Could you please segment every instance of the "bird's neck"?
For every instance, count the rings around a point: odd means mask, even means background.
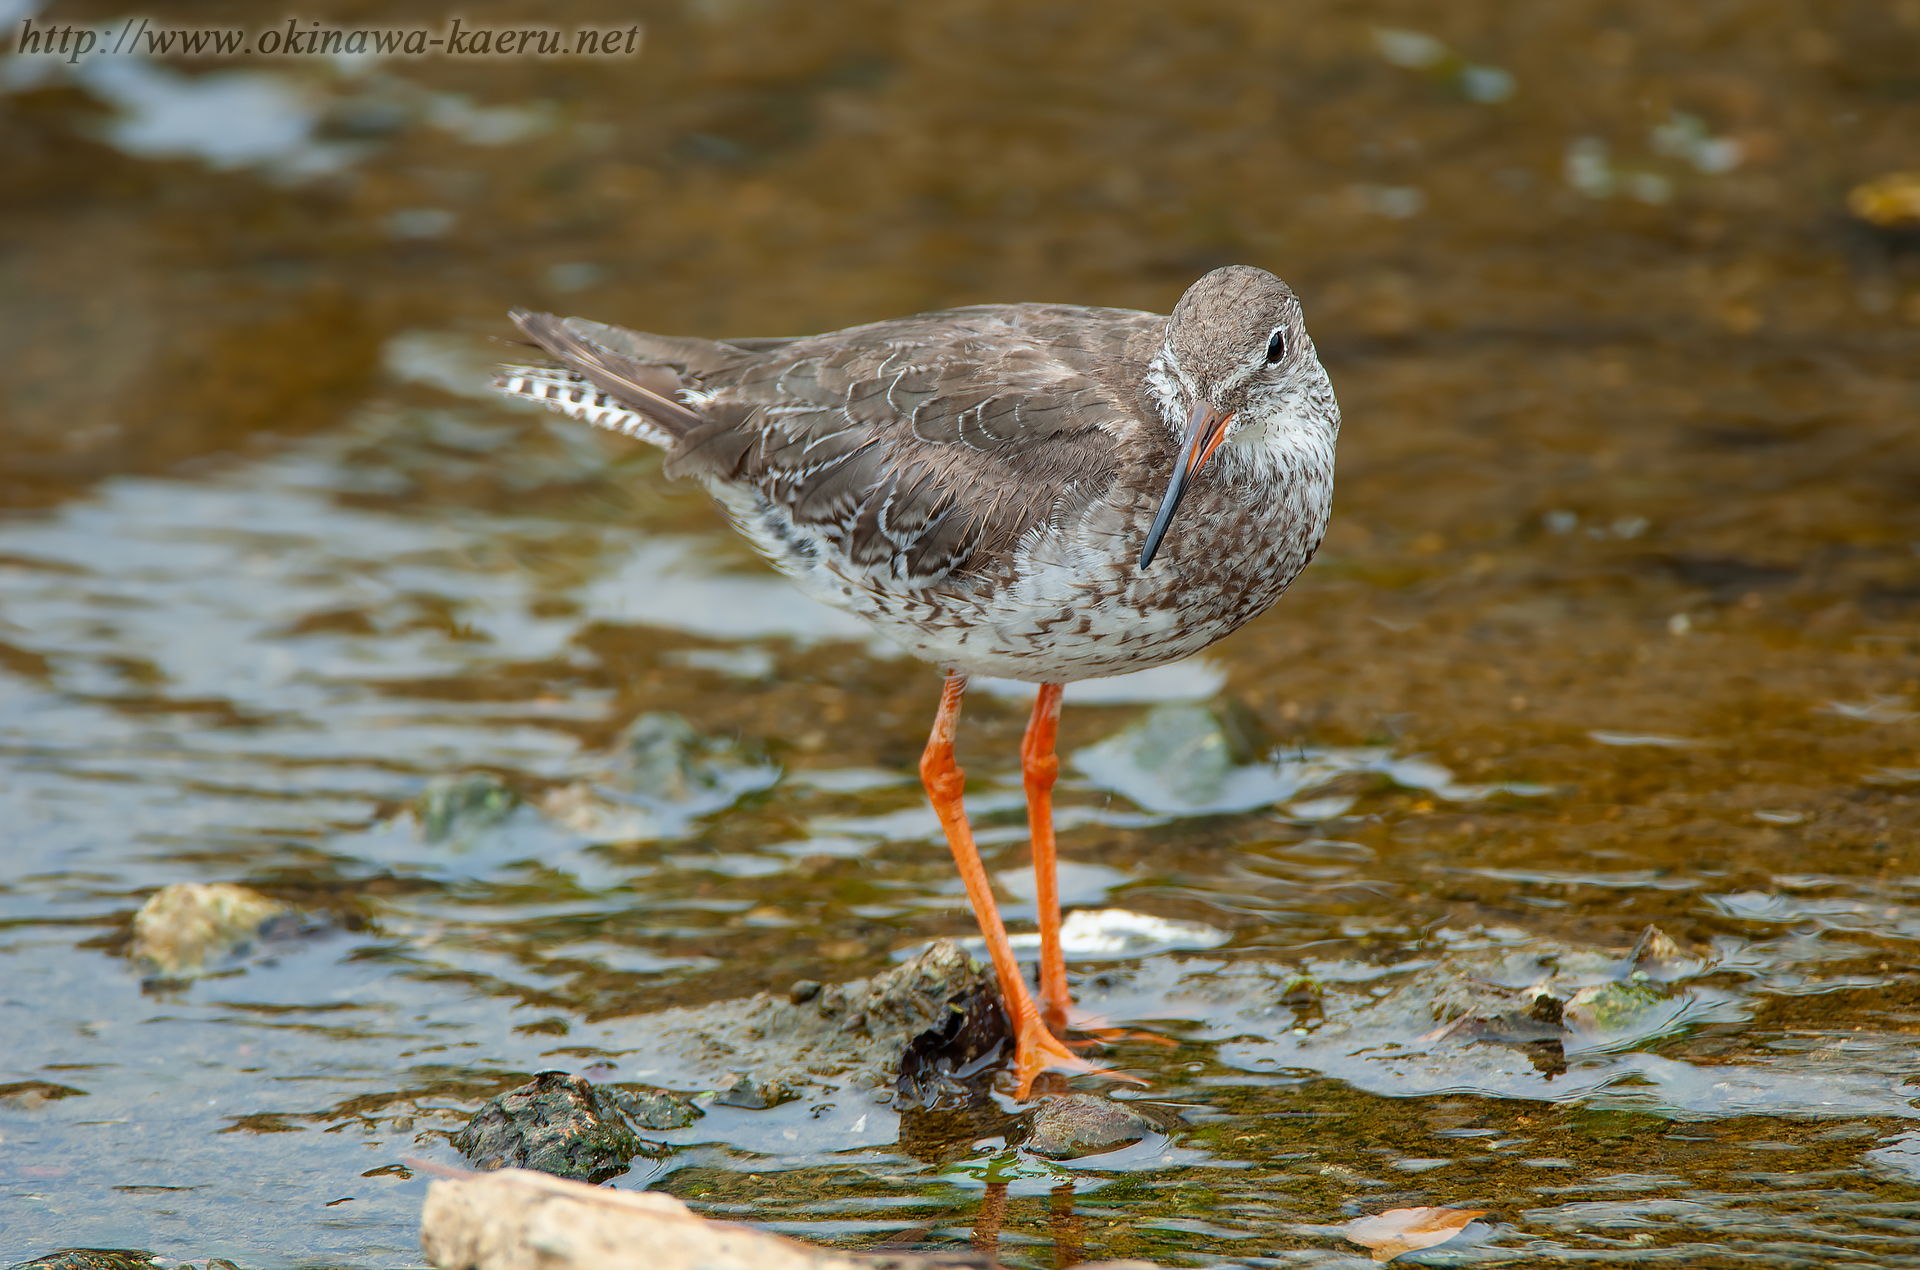
[[[1175,449],[1181,444],[1189,412],[1192,390],[1183,380],[1169,351],[1162,344],[1149,363],[1144,378],[1145,395],[1157,410],[1157,420],[1169,436]]]

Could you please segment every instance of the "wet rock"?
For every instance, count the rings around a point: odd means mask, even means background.
[[[648,1147],[624,1121],[618,1095],[565,1072],[541,1072],[532,1082],[488,1101],[450,1142],[478,1169],[525,1168],[562,1177],[597,1183],[627,1171],[630,1161]]]
[[[1423,970],[1372,1006],[1347,1015],[1346,1027],[1365,1026],[1365,1017],[1418,1008],[1439,1023],[1412,1043],[1433,1048],[1480,1042],[1509,1046],[1528,1054],[1537,1070],[1550,1077],[1566,1071],[1566,1048],[1609,1048],[1626,1039],[1644,1039],[1671,1027],[1682,1015],[1688,999],[1684,991],[1655,979],[1699,972],[1706,963],[1686,955],[1664,932],[1649,926],[1628,955],[1534,940],[1521,945],[1452,954]]]
[[[1075,756],[1076,765],[1098,778],[1107,767],[1130,767],[1156,776],[1157,795],[1150,807],[1167,802],[1182,808],[1198,809],[1244,799],[1234,797],[1244,780],[1237,780],[1233,739],[1219,717],[1203,706],[1171,705],[1154,708],[1140,723],[1115,737]],[[1261,781],[1262,789],[1249,794],[1259,802],[1272,801]]]
[[[194,978],[243,956],[262,943],[294,937],[311,929],[291,906],[247,888],[231,884],[178,883],[164,887],[145,902],[134,917],[130,957],[154,978],[174,980]]]
[[[769,786],[779,778],[779,768],[747,761],[729,742],[703,736],[677,714],[651,713],[638,717],[609,751],[601,756],[588,778],[551,791],[540,801],[543,812],[579,833],[598,839],[628,841],[673,837],[686,833],[694,820],[731,805],[746,793]]]
[[[779,1084],[763,1087],[747,1076],[738,1076],[726,1082],[715,1093],[712,1104],[754,1110],[762,1110],[793,1099],[799,1094],[787,1086]]]
[[[893,1253],[877,1257],[812,1246],[746,1226],[703,1219],[676,1199],[661,1193],[606,1190],[518,1169],[432,1182],[422,1213],[421,1245],[427,1262],[441,1270],[953,1270],[960,1266],[985,1267],[985,1259]],[[1152,1270],[1143,1263],[1126,1263],[1141,1270]]]
[[[1563,1020],[1563,1002],[1548,989],[1535,987],[1511,994],[1481,985],[1454,984],[1444,996],[1473,998],[1472,1003],[1448,1022],[1415,1040],[1414,1044],[1435,1047],[1448,1043],[1487,1042],[1511,1047],[1527,1055],[1536,1071],[1549,1078],[1566,1072],[1565,1041],[1568,1032]]]
[[[946,1027],[954,1013],[982,1009],[981,997],[997,1003],[997,990],[990,974],[952,941],[938,941],[908,962],[872,979],[829,985],[796,1005],[790,993],[762,993],[745,1000],[666,1010],[645,1017],[650,1064],[677,1066],[687,1079],[711,1082],[707,1087],[731,1089],[745,1075],[757,1095],[771,1104],[796,1095],[804,1089],[880,1089],[896,1084],[908,1045],[932,1029]]]
[[[1470,785],[1457,782],[1449,769],[1426,758],[1394,756],[1384,747],[1333,748],[1317,747],[1262,754],[1247,749],[1264,741],[1234,710],[1185,705],[1156,706],[1136,724],[1071,756],[1074,766],[1101,787],[1119,793],[1147,811],[1178,815],[1197,815],[1249,810],[1281,803],[1334,786],[1343,777],[1373,775],[1393,784],[1454,801],[1482,800],[1499,794],[1537,796],[1548,792],[1544,787],[1518,784]],[[1310,820],[1343,813],[1350,802],[1317,806],[1303,804],[1302,817]]]
[[[1434,1044],[1447,1040],[1486,1040],[1521,1044],[1563,1036],[1563,1003],[1548,987],[1536,985],[1514,992],[1503,992],[1498,986],[1456,981],[1447,985],[1434,999],[1443,1011],[1455,1015],[1446,1023],[1418,1039],[1417,1043]]]
[[[119,1249],[67,1249],[50,1253],[38,1258],[11,1266],[7,1270],[153,1270],[158,1261],[157,1255],[146,1251]]]
[[[623,1085],[611,1087],[610,1092],[620,1112],[637,1128],[655,1131],[664,1131],[681,1128],[702,1117],[702,1111],[685,1097],[668,1091]]]
[[[1645,928],[1628,956],[1632,978],[1665,982],[1698,975],[1706,968],[1704,959],[1688,954],[1670,937],[1654,925]]]
[[[1141,1141],[1156,1127],[1126,1105],[1096,1095],[1073,1094],[1046,1097],[1031,1121],[1023,1150],[1050,1159],[1074,1159],[1107,1152]]]
[[[982,992],[948,1006],[945,1017],[907,1043],[899,1062],[896,1108],[934,1111],[956,1109],[971,1101],[980,1083],[977,1078],[998,1059],[1012,1032],[997,993]]]
[[[724,743],[702,736],[681,716],[665,713],[648,713],[637,717],[624,733],[604,782],[621,791],[666,801],[683,802],[722,786],[728,747]]]
[[[1652,1014],[1665,1011],[1668,994],[1649,983],[1627,983],[1605,984],[1579,989],[1567,1000],[1561,1013],[1566,1026],[1591,1034],[1631,1032]]]
[[[432,778],[416,801],[414,811],[423,836],[429,843],[462,839],[498,825],[509,817],[519,802],[519,795],[490,773],[476,772]]]
[[[917,1041],[928,1072],[950,1075],[957,1069],[967,1076],[998,1055],[1006,1026],[991,975],[951,942],[941,942],[888,973],[869,980],[823,986],[797,1005],[789,992],[653,1014],[644,1019],[651,1066],[677,1068],[675,1082],[704,1082],[714,1106],[759,1110],[799,1097],[804,1091],[878,1090],[899,1081],[903,1057]],[[624,1172],[634,1157],[653,1148],[633,1130],[665,1131],[686,1126],[703,1113],[684,1095],[633,1086],[597,1086],[569,1074],[548,1071],[526,1085],[488,1101],[451,1142],[478,1169],[522,1168],[595,1182]]]
[[[1278,999],[1281,1003],[1302,1010],[1318,1011],[1325,994],[1325,986],[1312,975],[1303,973],[1292,975],[1281,989]]]

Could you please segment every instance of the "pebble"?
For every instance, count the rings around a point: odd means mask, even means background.
[[[1115,1150],[1143,1140],[1154,1128],[1146,1119],[1120,1103],[1095,1095],[1073,1094],[1047,1097],[1029,1125],[1029,1136],[1022,1146],[1029,1153],[1051,1159],[1074,1159]]]
[[[133,919],[133,940],[129,955],[160,979],[187,979],[204,973],[231,957],[244,954],[256,943],[273,936],[282,924],[298,930],[299,919],[290,906],[245,887],[226,883],[180,883],[166,886],[147,899]]]
[[[431,843],[466,837],[497,825],[506,819],[518,804],[518,795],[495,776],[487,773],[467,773],[456,776],[442,776],[431,779],[415,804],[415,815],[423,837]]]

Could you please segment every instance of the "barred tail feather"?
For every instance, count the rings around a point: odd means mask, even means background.
[[[502,366],[492,384],[493,389],[506,395],[537,401],[562,414],[598,427],[629,435],[671,451],[676,439],[651,418],[597,387],[582,374],[558,367]]]
[[[552,315],[516,309],[509,314],[522,331],[570,371],[577,373],[623,406],[644,413],[657,428],[672,436],[685,436],[709,421],[677,398],[684,385],[671,366],[640,360],[589,340]]]

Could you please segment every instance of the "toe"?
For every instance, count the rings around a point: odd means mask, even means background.
[[[1017,1030],[1014,1071],[1018,1081],[1016,1097],[1023,1102],[1028,1098],[1035,1080],[1042,1071],[1061,1070],[1080,1075],[1095,1075],[1114,1080],[1145,1084],[1144,1080],[1096,1065],[1081,1057],[1056,1037],[1036,1018]]]

